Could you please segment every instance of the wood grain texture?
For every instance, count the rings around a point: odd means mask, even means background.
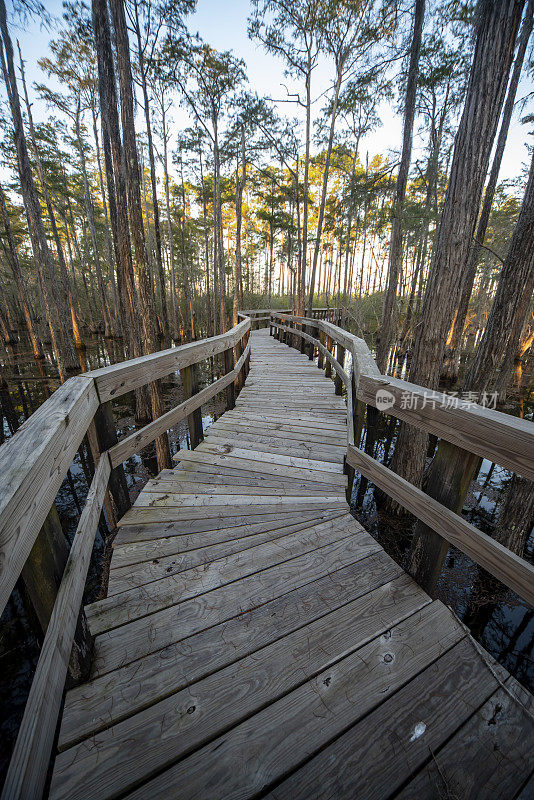
[[[84,375],[68,380],[38,409],[0,449],[0,612],[4,608],[77,450],[99,405],[98,397],[92,380]]]
[[[465,635],[447,610],[440,603],[431,603],[397,624],[387,624],[367,645],[352,638],[347,650],[327,648],[322,660],[325,668],[316,670],[321,661],[316,650],[303,643],[306,654],[313,653],[311,663],[303,664],[300,685],[248,719],[217,738],[131,794],[132,798],[150,797],[159,799],[208,797],[215,800],[231,797],[254,797],[308,758],[347,727],[391,696],[393,692],[417,674],[423,665],[433,661]],[[193,694],[195,711],[188,716],[202,715],[204,710],[201,694]],[[336,639],[336,630],[331,633],[321,626],[321,641],[326,644]],[[283,672],[274,683],[282,682],[282,690],[287,677]],[[343,658],[332,659],[332,652],[343,653]],[[362,618],[362,634],[366,624]]]
[[[523,419],[437,392],[387,376],[376,379],[363,375],[358,386],[357,397],[366,403],[375,406],[377,389],[384,389],[391,393],[395,400],[394,405],[385,412],[442,438],[470,452],[490,460],[534,481],[534,424],[529,420]]]

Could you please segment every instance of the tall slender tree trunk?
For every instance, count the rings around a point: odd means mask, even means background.
[[[139,68],[143,95],[144,111],[147,135],[152,197],[157,273],[161,299],[163,336],[166,346],[170,345],[169,321],[162,253],[161,227],[157,189],[155,161],[149,100],[146,76],[146,67],[141,39],[141,30],[138,12],[138,0],[134,1],[135,18],[135,31],[137,42]]]
[[[13,133],[17,156],[17,165],[30,236],[33,254],[38,272],[45,310],[58,370],[61,380],[66,378],[66,368],[75,370],[79,367],[66,323],[59,310],[55,270],[44,227],[38,198],[32,174],[25,136],[15,71],[13,47],[8,28],[6,9],[4,0],[0,0],[0,31],[3,47],[1,52],[2,68],[13,124]],[[47,282],[49,282],[56,308],[54,316],[49,300]]]
[[[403,252],[403,210],[411,156],[418,76],[419,72],[419,61],[426,0],[416,0],[413,30],[404,109],[403,139],[401,159],[396,184],[392,213],[387,287],[383,305],[377,352],[377,365],[383,373],[386,369],[389,351],[396,333],[398,313],[397,304],[397,289],[402,268]]]
[[[118,81],[120,90],[123,149],[131,233],[138,279],[141,316],[145,352],[155,352],[157,348],[154,301],[151,289],[148,259],[146,249],[140,190],[140,174],[136,144],[134,117],[133,87],[128,36],[123,0],[111,0],[111,5],[117,54]],[[156,439],[156,450],[159,470],[166,469],[172,466],[167,435],[166,433]],[[150,392],[153,418],[157,418],[163,414],[163,402],[161,384],[158,380],[150,384]]]
[[[116,266],[113,248],[106,194],[102,169],[100,148],[96,112],[94,104],[94,99],[92,99],[91,107],[93,124],[93,134],[95,142],[101,199],[104,212],[106,229],[106,245],[108,262],[109,278],[112,290],[114,304],[113,315],[113,323],[115,336],[122,334],[119,309],[119,301],[116,278]]]
[[[529,0],[518,41],[518,47],[513,70],[503,111],[497,143],[482,207],[470,253],[468,265],[462,283],[462,288],[458,307],[447,342],[447,352],[444,370],[445,377],[451,382],[457,378],[459,362],[459,349],[475,278],[481,248],[483,244],[491,212],[492,205],[515,102],[516,95],[528,42],[532,33],[534,8],[534,0]]]
[[[84,202],[92,243],[95,268],[104,324],[104,334],[107,338],[112,336],[113,330],[110,311],[102,273],[99,245],[97,236],[93,202],[90,193],[85,155],[81,132],[80,116],[81,110],[81,99],[79,96],[75,119],[75,126],[76,140],[80,163],[84,189]]]
[[[239,308],[243,309],[243,291],[241,247],[242,216],[243,194],[246,181],[246,169],[245,130],[243,125],[241,132],[241,174],[239,171],[239,157],[236,172],[236,238],[235,271],[234,306],[234,315],[233,324],[236,325],[238,321],[238,317],[237,313]]]
[[[466,268],[479,210],[482,191],[494,139],[505,96],[516,36],[524,4],[523,0],[480,0],[478,10],[478,26],[477,39],[463,113],[456,137],[449,181],[439,227],[436,235],[434,249],[423,306],[421,323],[417,330],[408,381],[434,390],[438,384],[446,338],[457,303],[462,276]],[[392,462],[394,470],[415,485],[420,487],[425,461],[427,435],[401,422]],[[399,512],[397,504],[390,503],[389,512]]]
[[[128,217],[128,204],[123,164],[123,159],[113,54],[111,44],[111,33],[107,0],[92,0],[92,15],[98,64],[99,90],[103,137],[103,145],[110,209],[110,217],[113,234],[119,294],[123,319],[123,329],[129,333],[130,354],[137,357],[143,354],[137,306],[137,300],[133,270]],[[147,422],[150,418],[148,394],[144,388],[136,391],[136,418],[138,422]]]
[[[2,218],[7,244],[8,260],[17,288],[19,299],[32,349],[33,355],[36,360],[42,360],[44,357],[27,298],[26,291],[23,281],[22,273],[14,241],[9,217],[5,201],[5,196],[2,188],[0,185],[0,214]]]
[[[335,129],[340,90],[341,90],[343,62],[341,61],[338,65],[332,108],[328,142],[325,160],[325,166],[323,174],[322,188],[313,258],[308,301],[308,316],[312,317],[313,299],[315,288],[315,282],[317,266],[319,256],[328,184],[329,172]],[[419,2],[424,2],[424,0],[419,0]]]
[[[303,203],[302,240],[302,245],[300,255],[300,281],[298,289],[297,306],[297,315],[304,315],[305,309],[306,273],[308,231],[309,177],[310,143],[311,121],[311,89],[312,59],[311,48],[308,53],[306,80],[306,115],[305,138],[305,159],[304,164]]]

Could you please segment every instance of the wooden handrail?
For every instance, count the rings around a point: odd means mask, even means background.
[[[466,520],[413,485],[358,448],[349,446],[347,454],[347,462],[361,472],[372,482],[428,526],[532,605],[534,605],[534,567],[526,561],[471,524]]]
[[[184,381],[188,369],[203,360],[220,353],[225,353],[226,374],[176,407],[117,444],[101,447],[95,472],[59,587],[2,794],[3,800],[29,797],[38,798],[42,795],[60,709],[70,653],[72,648],[97,526],[110,480],[121,463],[224,389],[232,387],[246,368],[250,354],[249,332],[251,328],[250,317],[246,318],[225,334],[103,368],[69,379],[30,417],[13,437],[0,448],[0,612],[4,608],[41,529],[82,440],[109,400],[180,369]],[[240,357],[234,365],[234,347]],[[189,374],[188,392],[193,385]]]
[[[227,332],[213,337],[115,364],[85,374],[94,379],[100,400],[102,403],[161,378],[175,371],[199,362],[234,347],[237,343],[250,328],[250,319],[247,318]]]
[[[82,375],[69,379],[38,409],[0,449],[0,614],[4,608],[41,529],[81,442],[100,403],[93,380]]]
[[[347,388],[348,440],[346,463],[361,473],[433,530],[474,560],[530,604],[534,604],[534,567],[488,536],[454,512],[405,480],[354,445],[353,383],[357,399],[478,455],[488,458],[530,479],[534,479],[534,424],[473,403],[381,374],[366,343],[352,334],[328,322],[273,311],[271,315],[271,327],[305,339],[325,355],[341,377]],[[303,331],[304,327],[320,330],[352,354],[351,377],[318,339]],[[391,393],[391,408],[377,406],[377,393],[380,389]],[[292,322],[296,327],[292,328],[282,322]]]

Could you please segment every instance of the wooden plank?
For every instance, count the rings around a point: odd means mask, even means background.
[[[311,456],[323,462],[341,464],[346,447],[308,444],[301,442],[292,442],[273,438],[257,436],[250,434],[243,434],[235,435],[214,432],[210,434],[208,433],[205,440],[207,444],[225,446],[229,443],[232,447],[235,443],[243,448],[247,447],[271,455],[278,454],[301,458],[307,458]]]
[[[245,549],[246,538],[250,537],[252,545],[261,536],[273,538],[303,529],[307,526],[327,520],[324,515],[319,518],[313,518],[313,523],[308,517],[304,520],[296,517],[291,521],[285,519],[248,526],[241,526],[208,532],[194,533],[183,533],[177,536],[114,545],[111,573],[133,564],[179,554],[183,556],[188,553],[209,549],[207,560],[214,560],[212,556],[216,548],[223,545],[229,549],[236,546],[236,550]],[[341,516],[341,512],[330,512],[332,519],[337,514]]]
[[[133,524],[124,526],[119,529],[114,539],[113,546],[129,543],[140,542],[151,542],[162,538],[178,536],[182,537],[200,534],[211,534],[228,531],[228,539],[236,529],[243,531],[252,531],[263,525],[272,525],[273,530],[279,524],[290,524],[294,522],[323,521],[334,516],[339,516],[347,513],[347,508],[340,510],[299,510],[292,515],[276,509],[271,509],[269,513],[258,515],[249,515],[255,518],[250,522],[241,515],[234,515],[226,516],[222,519],[215,517],[210,517],[193,520],[183,519],[137,525]]]
[[[323,618],[315,628],[307,626],[302,633],[312,635],[277,656],[273,655],[261,669],[255,656],[250,684],[241,674],[237,679],[227,680],[230,672],[222,671],[203,683],[211,688],[206,698],[200,684],[185,690],[183,700],[192,711],[179,716],[182,725],[177,725],[179,706],[174,705],[173,721],[169,720],[157,752],[146,731],[140,738],[150,754],[150,762],[177,758],[169,745],[179,749],[185,737],[174,732],[180,727],[186,729],[189,747],[207,737],[212,741],[134,791],[131,798],[164,799],[178,794],[182,798],[255,797],[374,707],[465,635],[444,606],[433,603],[395,625],[395,604],[381,614],[381,625],[367,614],[357,615],[362,622],[362,630],[354,631],[353,617],[345,626],[336,613],[336,624],[325,624],[329,618]],[[120,771],[131,786],[144,779],[142,765],[135,765],[130,741],[119,751],[127,761]],[[251,696],[257,709],[261,700],[265,708],[230,730],[234,716],[255,710],[245,705]],[[117,771],[98,762],[98,774],[116,790]],[[75,788],[74,798],[81,795],[80,786],[62,785],[62,792],[50,796],[62,798]],[[215,740],[217,730],[226,732]],[[246,686],[254,686],[249,696]],[[130,729],[125,721],[124,733]]]
[[[534,727],[533,720],[505,689],[499,689],[471,718],[442,749],[434,753],[427,765],[398,796],[399,800],[433,800],[438,792],[446,796],[460,796],[466,800],[509,800],[519,793],[532,771],[532,755],[534,751]]]
[[[428,602],[428,597],[412,582],[401,592],[397,591],[392,602],[391,591],[382,587],[352,602],[168,698],[59,755],[56,762],[50,795],[54,800],[113,796],[129,790],[151,773],[164,767],[255,711],[302,684],[349,652],[353,652],[377,635]],[[208,789],[209,783],[197,784],[200,769],[194,756],[183,761],[181,790],[191,797],[231,797],[232,791],[223,792],[218,788]],[[235,783],[238,774],[243,781],[243,769],[248,771],[240,757],[228,772],[235,772],[235,779],[228,775],[223,778]],[[222,762],[218,756],[204,765],[211,777]],[[255,733],[255,740],[269,736],[270,729],[263,725]],[[173,773],[166,797],[172,796],[177,783]],[[355,617],[363,621],[358,631],[353,630]],[[142,796],[152,797],[152,786]],[[284,725],[284,719],[279,719],[278,730]],[[235,728],[226,735],[234,738]],[[360,657],[354,660],[361,666]]]
[[[121,521],[121,525],[144,525],[152,523],[171,523],[179,516],[182,521],[206,520],[210,518],[224,520],[231,509],[234,518],[241,518],[241,525],[248,521],[252,523],[262,521],[256,518],[269,513],[288,514],[294,514],[311,507],[319,511],[347,511],[346,501],[337,500],[326,503],[303,502],[303,498],[293,498],[284,503],[253,505],[217,504],[181,507],[178,515],[176,506],[145,508],[132,508]]]
[[[338,499],[344,495],[341,486],[327,492],[319,483],[320,488],[314,490],[304,484],[301,488],[291,484],[287,487],[263,487],[256,485],[250,486],[228,483],[220,485],[198,481],[181,481],[177,480],[158,487],[144,488],[138,497],[136,507],[148,506],[162,499],[164,505],[181,504],[181,496],[204,495],[215,497],[222,495],[230,495],[235,497],[239,504],[238,498],[251,496],[255,497],[276,496],[280,497],[293,496],[312,497],[318,495],[322,496],[326,494],[331,497],[335,495]]]
[[[394,399],[394,405],[388,409],[381,409],[386,413],[445,439],[453,444],[496,463],[534,481],[534,425],[531,421],[493,410],[473,403],[387,376],[377,379],[363,376],[358,387],[357,395],[361,400],[376,407],[376,391],[383,389],[390,393]]]
[[[0,549],[2,556],[0,579],[0,612],[3,610],[78,448],[98,407],[99,402],[93,381],[85,376],[78,376],[68,380],[37,410],[0,449]]]
[[[395,590],[400,597],[409,580],[396,563],[381,551],[284,595],[268,603],[194,635],[185,640],[168,645],[164,650],[151,653],[140,660],[71,690],[67,693],[58,749],[63,750],[95,733],[108,727],[193,683],[283,637],[353,600],[393,581],[395,586],[387,587],[383,591]]]
[[[40,798],[44,789],[69,660],[100,513],[111,470],[111,465],[107,456],[102,456],[97,466],[73,541],[54,607],[45,636],[34,678],[31,687],[2,793],[2,800],[12,800],[16,798]]]
[[[531,605],[534,605],[534,567],[452,511],[433,499],[356,447],[348,447],[347,460],[354,468],[359,470],[370,480],[445,539],[463,552],[514,591]]]
[[[286,510],[271,509],[269,513],[225,516],[224,518],[214,517],[205,517],[193,520],[184,519],[148,524],[132,524],[120,528],[114,540],[114,544],[121,544],[127,542],[147,542],[171,536],[188,536],[201,533],[207,535],[219,531],[230,538],[238,530],[245,536],[247,531],[262,530],[264,526],[271,525],[274,530],[279,524],[291,524],[297,521],[315,523],[339,516],[347,515],[347,508],[343,509],[327,510],[322,509],[309,511],[300,509],[292,515]]]
[[[238,453],[226,450],[220,454],[198,449],[194,451],[181,450],[174,457],[175,461],[190,463],[209,463],[215,465],[234,467],[248,470],[251,474],[280,477],[287,477],[305,480],[307,479],[315,481],[319,480],[319,473],[312,467],[306,467],[293,465],[287,466],[272,459],[264,460],[263,454],[252,450],[242,450]],[[338,472],[330,472],[324,477],[330,484],[338,482],[341,486],[346,484],[346,476]]]
[[[236,447],[232,445],[211,445],[205,441],[198,449],[199,451],[212,453],[218,455],[231,455],[235,458],[241,458],[247,460],[253,459],[282,466],[313,470],[317,472],[339,473],[342,469],[342,465],[338,464],[334,465],[320,460],[316,460],[285,456],[281,454],[274,454],[268,457],[258,451]],[[176,457],[180,456],[179,452]]]
[[[151,582],[149,591],[140,586],[86,606],[86,613],[91,632],[95,634],[124,624],[130,620],[150,614],[157,610],[212,590],[220,586],[324,546],[329,543],[354,536],[363,541],[370,538],[367,534],[360,533],[354,534],[350,529],[335,520],[281,538],[243,553],[237,553],[207,564],[203,569],[195,568]]]
[[[179,544],[174,542],[174,551],[168,556],[161,556],[154,551],[147,560],[126,566],[111,568],[107,595],[110,597],[134,587],[144,586],[153,581],[222,559],[239,552],[249,551],[253,557],[253,549],[260,545],[275,541],[280,538],[304,529],[305,526],[288,526],[275,531],[268,531],[233,540],[207,547],[203,547],[183,553],[175,551]]]
[[[184,638],[272,600],[327,574],[331,575],[363,557],[380,551],[380,547],[369,537],[353,535],[264,570],[239,580],[239,594],[235,590],[237,585],[229,584],[151,614],[149,619],[141,618],[98,636],[95,645],[94,675],[102,674],[164,647],[180,638]]]
[[[202,468],[208,465],[198,465],[202,469],[177,469],[174,475],[168,480],[164,478],[148,482],[143,488],[143,492],[152,492],[167,491],[175,489],[179,491],[186,484],[196,485],[199,492],[204,491],[204,487],[217,487],[222,489],[227,485],[239,489],[243,487],[262,489],[272,489],[281,488],[313,491],[315,489],[324,490],[327,486],[334,489],[334,494],[341,484],[331,484],[326,480],[312,481],[299,480],[288,478],[276,478],[272,476],[260,476],[246,473],[246,471],[233,470],[221,468]]]
[[[471,643],[465,638],[359,723],[333,742],[274,789],[267,800],[323,800],[325,786],[336,800],[351,800],[362,795],[368,800],[380,800],[394,795],[412,775],[473,713],[499,686],[493,674],[474,654]],[[458,796],[464,797],[463,786],[458,786]],[[475,769],[476,759],[470,768]],[[432,798],[441,796],[433,793]]]
[[[250,327],[250,320],[245,320],[226,333],[196,342],[143,356],[86,373],[90,377],[94,379],[101,402],[118,397],[127,392],[163,377],[175,371],[223,352],[237,343]]]

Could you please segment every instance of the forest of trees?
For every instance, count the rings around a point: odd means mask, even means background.
[[[86,368],[85,347],[97,337],[118,341],[122,359],[226,331],[245,307],[290,308],[302,316],[315,305],[343,306],[345,324],[372,345],[380,369],[432,389],[441,386],[457,393],[497,393],[502,408],[530,415],[531,375],[529,355],[534,339],[532,296],[534,284],[534,166],[526,167],[512,180],[498,182],[513,114],[521,116],[526,138],[531,120],[529,113],[533,0],[407,0],[252,0],[247,29],[253,43],[283,65],[290,86],[274,86],[271,97],[259,97],[247,80],[246,65],[235,52],[218,51],[187,27],[195,0],[101,0],[64,2],[62,19],[53,19],[39,0],[24,0],[9,7],[0,0],[0,30],[3,85],[0,202],[0,330],[3,346],[1,439],[13,433],[25,416],[8,371],[24,355],[59,382]],[[425,480],[428,491],[453,508],[462,508],[466,482],[453,477],[475,473],[476,459],[440,441]],[[391,468],[420,486],[429,451],[427,436],[403,423],[396,428]],[[50,34],[49,52],[39,58],[40,80],[30,82],[17,32],[21,24],[39,18]],[[387,153],[371,156],[361,146],[379,128],[385,104],[402,118],[402,134]],[[522,530],[514,528],[513,547],[522,552],[534,515],[532,485],[515,476],[508,491],[521,499]],[[164,411],[160,384],[136,395],[136,420],[141,423]],[[156,447],[160,468],[171,464],[165,436]],[[319,64],[331,76],[327,91],[315,89]],[[368,432],[365,448],[374,451],[373,434]],[[35,101],[48,112],[35,116]],[[189,124],[177,128],[177,114]],[[392,502],[388,514],[402,513]]]

